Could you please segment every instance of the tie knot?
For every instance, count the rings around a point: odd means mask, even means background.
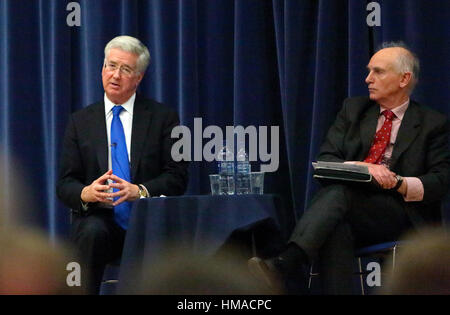
[[[385,116],[386,121],[387,120],[392,120],[395,116],[395,114],[393,112],[389,110],[386,110],[381,113]]]
[[[115,105],[112,109],[113,113],[113,116],[118,116],[120,113],[124,108],[120,105]]]

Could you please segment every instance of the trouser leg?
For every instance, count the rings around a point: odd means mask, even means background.
[[[325,293],[351,293],[351,276],[353,264],[353,246],[365,246],[377,243],[397,240],[411,225],[408,217],[404,209],[404,203],[399,194],[385,191],[369,191],[365,189],[351,186],[337,185],[331,185],[320,190],[313,200],[309,208],[298,223],[289,241],[296,243],[308,256],[309,262],[316,261],[320,257],[321,272],[324,276],[323,282]]]
[[[124,241],[125,231],[118,226],[115,222],[112,215],[99,212],[101,213],[91,215],[84,217],[75,217],[72,227],[72,239],[81,261],[82,270],[81,274],[82,284],[87,294],[98,294],[105,266],[109,262],[120,256]]]
[[[318,264],[319,268],[321,285],[323,294],[353,294],[353,278],[352,278],[354,262],[354,240],[350,225],[344,222],[337,225],[335,229],[330,235],[321,248],[319,252],[319,257],[316,263]]]
[[[350,203],[347,191],[347,187],[343,185],[333,185],[322,188],[313,199],[310,207],[305,212],[297,224],[291,236],[290,241],[295,243],[303,249],[310,261],[317,259],[319,251],[322,246],[339,223],[342,223],[347,212],[350,207]]]

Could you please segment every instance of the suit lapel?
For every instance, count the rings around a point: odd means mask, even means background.
[[[396,140],[393,150],[391,161],[391,169],[393,169],[400,156],[411,144],[418,134],[420,130],[421,117],[417,106],[412,100],[403,118]]]
[[[147,103],[136,97],[133,112],[132,134],[131,139],[131,176],[132,180],[134,179],[138,168],[139,163],[145,143],[147,139],[148,133],[148,129],[150,125],[151,119],[151,111],[150,107]]]
[[[108,169],[108,144],[107,137],[106,122],[104,102],[102,101],[95,106],[91,109],[90,122],[90,128],[94,143],[96,149],[97,157],[101,173],[105,173]]]
[[[362,146],[362,153],[365,155],[361,158],[363,159],[365,158],[370,148],[374,138],[378,121],[379,111],[379,106],[372,102],[370,103],[372,104],[364,114],[361,120],[360,129],[361,138]]]

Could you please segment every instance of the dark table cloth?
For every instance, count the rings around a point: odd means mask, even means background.
[[[240,231],[252,233],[252,247],[262,249],[273,240],[286,240],[292,218],[285,210],[279,197],[275,195],[242,195],[222,196],[200,195],[196,196],[167,197],[140,199],[134,203],[124,246],[119,276],[119,292],[126,293],[140,277],[143,269],[153,265],[170,248],[175,246],[190,250],[194,255],[212,255],[225,245],[233,234]]]

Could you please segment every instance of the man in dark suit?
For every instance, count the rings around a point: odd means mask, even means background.
[[[450,179],[449,124],[446,116],[412,101],[409,97],[418,79],[419,63],[417,57],[400,43],[388,43],[372,57],[367,67],[369,73],[366,79],[370,96],[350,98],[345,101],[320,150],[317,160],[341,162],[365,165],[380,187],[344,184],[329,184],[321,188],[297,224],[284,252],[277,257],[265,260],[255,257],[249,260],[250,271],[271,286],[286,286],[289,293],[301,292],[285,284],[294,279],[298,284],[305,283],[305,276],[297,271],[303,266],[318,261],[324,294],[352,294],[351,274],[355,247],[396,240],[407,230],[440,221],[441,201],[448,192]]]
[[[57,185],[57,195],[64,204],[72,209],[73,217],[71,236],[75,245],[79,252],[87,292],[93,294],[98,293],[104,268],[107,263],[120,256],[128,223],[132,201],[141,198],[164,195],[180,195],[185,192],[188,178],[186,162],[174,162],[171,156],[171,149],[173,142],[171,135],[172,128],[180,124],[177,113],[159,103],[136,96],[136,90],[143,77],[150,60],[148,49],[137,39],[129,36],[119,36],[110,41],[105,48],[105,57],[102,72],[102,80],[105,93],[103,101],[91,105],[74,113],[70,116],[64,139],[59,178]]]

